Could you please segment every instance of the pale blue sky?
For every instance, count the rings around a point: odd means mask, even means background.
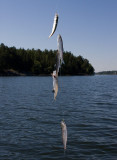
[[[63,39],[64,47],[64,51],[71,51],[75,56],[82,55],[83,57],[88,59],[95,69],[96,72],[106,70],[117,70],[117,0],[0,0],[0,43],[3,43],[9,47],[14,46],[17,48],[23,48],[38,49],[38,48],[42,50],[47,49],[57,49],[57,35],[60,33]],[[59,15],[59,18],[57,30],[53,36],[49,40],[48,37],[51,32],[55,13],[56,11]]]

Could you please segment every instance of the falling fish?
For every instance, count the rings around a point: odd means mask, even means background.
[[[56,12],[54,19],[54,21],[52,31],[49,37],[50,38],[54,33],[57,27],[58,21],[58,14]]]
[[[54,98],[56,101],[56,97],[58,92],[58,73],[55,71],[57,70],[53,71],[52,75],[53,79],[53,86]]]
[[[63,63],[64,65],[63,55],[63,51],[64,53],[63,46],[63,41],[61,35],[59,34],[57,38],[58,47],[58,51],[60,54],[60,64],[62,64]]]
[[[60,55],[59,51],[57,51],[56,60],[56,72],[58,73],[59,72],[60,64]]]
[[[67,129],[66,125],[64,121],[61,121],[62,134],[62,138],[64,147],[64,150],[66,150],[67,138]]]

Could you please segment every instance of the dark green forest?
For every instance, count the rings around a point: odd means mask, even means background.
[[[56,63],[56,50],[48,50],[46,49],[43,51],[39,49],[35,50],[36,49],[27,49],[27,50],[22,48],[18,49],[15,47],[9,47],[1,43],[0,46],[0,75],[4,75],[14,71],[14,73],[18,74],[18,73],[26,75],[49,75],[53,72],[55,63]],[[61,74],[64,75],[93,75],[94,73],[94,69],[87,59],[85,59],[81,56],[80,55],[76,57],[70,52],[64,52],[64,60],[65,64],[62,65],[61,70]]]

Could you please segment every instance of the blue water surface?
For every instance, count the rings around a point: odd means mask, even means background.
[[[73,76],[59,77],[59,89],[56,101],[55,102],[53,98],[52,87],[52,77],[47,77],[0,77],[0,159],[3,160],[59,160],[72,160],[117,160],[117,76],[95,76]],[[62,141],[61,132],[61,128],[60,123],[63,118],[67,125],[68,135],[67,150],[64,152]]]

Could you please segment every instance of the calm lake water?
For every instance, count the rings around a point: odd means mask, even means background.
[[[53,100],[52,85],[52,77],[0,77],[0,160],[63,160],[117,160],[117,76],[69,76],[67,77],[59,77],[59,90],[56,101]],[[61,135],[61,128],[60,123],[63,117],[67,125],[68,133],[68,139],[67,148],[66,152],[64,152]]]

